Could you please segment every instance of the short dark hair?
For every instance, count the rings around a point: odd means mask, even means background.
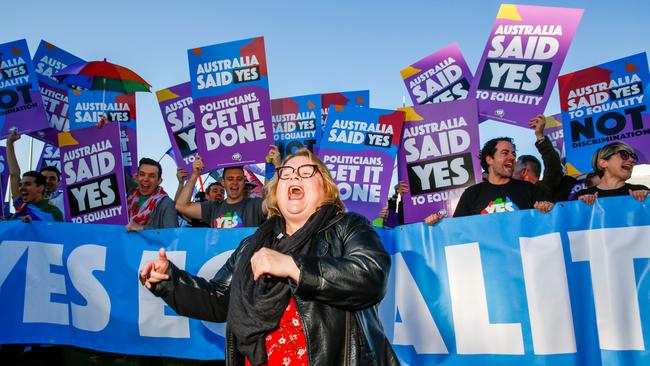
[[[508,137],[500,137],[489,140],[485,143],[479,154],[480,163],[483,170],[486,172],[488,171],[488,165],[486,160],[487,156],[494,158],[494,154],[496,153],[496,147],[499,142],[504,141],[511,143],[516,151],[516,147],[514,143],[512,138]]]
[[[58,168],[57,168],[54,166],[46,166],[48,165],[41,167],[40,172],[48,171],[53,172],[57,175],[57,179],[60,180],[61,178],[61,173]]]
[[[223,173],[222,177],[224,177],[225,179],[226,171],[231,169],[235,169],[240,170],[244,175],[244,170],[243,166],[230,166],[232,167],[227,167],[223,169]]]
[[[218,186],[223,188],[223,185],[219,182],[214,182],[209,185],[208,186],[205,193],[210,192],[210,191],[213,186]]]
[[[35,171],[31,170],[33,171],[28,171],[23,174],[22,177],[33,177],[36,185],[39,186],[44,186],[46,183],[46,178],[39,172]]]
[[[162,168],[159,162],[149,158],[141,158],[139,162],[138,168],[139,170],[142,165],[151,165],[157,167],[159,171],[158,178],[161,178],[162,176]]]
[[[520,164],[525,164],[531,173],[537,178],[539,178],[541,174],[541,163],[535,156],[529,155],[522,155],[517,158],[517,163]]]

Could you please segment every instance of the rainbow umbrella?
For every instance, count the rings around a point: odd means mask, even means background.
[[[104,59],[103,61],[79,62],[71,65],[54,74],[59,83],[91,90],[106,90],[124,93],[140,92],[150,92],[151,85],[133,71],[125,67],[108,62]]]

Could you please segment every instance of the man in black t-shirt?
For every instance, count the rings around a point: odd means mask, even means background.
[[[480,153],[481,166],[488,174],[486,181],[467,188],[461,197],[454,213],[454,217],[505,212],[513,212],[519,210],[535,208],[542,212],[549,212],[553,207],[553,203],[544,200],[542,191],[529,182],[512,179],[515,166],[516,150],[511,138],[502,137],[490,140],[485,144]]]

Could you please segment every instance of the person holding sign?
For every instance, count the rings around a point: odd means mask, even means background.
[[[490,140],[482,148],[480,154],[481,166],[488,174],[487,180],[466,189],[461,196],[458,204],[454,213],[454,217],[505,212],[509,212],[526,209],[536,208],[541,212],[548,212],[554,207],[553,203],[544,200],[543,192],[530,182],[518,180],[512,178],[515,166],[516,152],[512,139],[507,136]]]
[[[176,203],[176,209],[185,217],[200,220],[214,228],[256,227],[264,222],[267,209],[263,198],[249,198],[245,196],[245,176],[242,167],[229,167],[224,169],[222,184],[226,188],[227,199],[220,201],[191,202],[192,192],[198,178],[204,170],[203,159],[197,154],[193,163],[192,174],[178,196]]]
[[[251,236],[243,240],[225,264],[210,281],[192,275],[180,269],[167,259],[165,249],[161,247],[158,259],[145,264],[139,274],[141,282],[155,295],[160,297],[180,315],[216,322],[227,322],[226,339],[226,365],[340,365],[344,364],[363,365],[375,362],[379,365],[398,365],[399,361],[384,334],[378,318],[376,306],[385,294],[390,268],[390,258],[380,238],[366,219],[357,213],[346,213],[335,182],[323,162],[305,148],[286,158],[278,169],[268,188],[269,219]]]
[[[560,194],[562,180],[564,175],[561,162],[560,156],[553,146],[549,138],[544,135],[544,131],[546,124],[546,119],[543,115],[539,115],[529,120],[529,126],[534,129],[536,139],[535,146],[543,159],[544,165],[544,176],[540,180],[541,170],[541,165],[538,159],[531,155],[523,155],[517,158],[513,175],[513,179],[523,180],[532,183],[543,192],[546,198],[552,200]]]
[[[127,198],[127,202],[129,221],[126,227],[128,231],[136,231],[147,229],[174,228],[178,227],[178,220],[176,211],[174,208],[174,203],[160,185],[162,182],[162,168],[158,162],[152,159],[146,158],[142,158],[139,162],[138,172],[136,178],[138,185]]]
[[[45,195],[46,179],[41,173],[34,171],[29,171],[23,174],[20,179],[21,172],[17,161],[14,143],[21,137],[14,131],[7,137],[7,159],[9,168],[11,193],[14,200],[15,213],[13,218],[20,218],[23,222],[38,221],[46,221],[50,222],[55,221],[64,222],[62,213]]]
[[[593,205],[597,197],[609,197],[630,195],[641,202],[645,201],[650,189],[644,185],[631,184],[625,182],[631,177],[632,171],[639,158],[632,147],[623,142],[613,142],[604,146],[597,150],[592,159],[592,164],[594,171],[600,178],[599,183],[592,187],[584,189],[576,193],[573,199],[578,199],[589,205]]]

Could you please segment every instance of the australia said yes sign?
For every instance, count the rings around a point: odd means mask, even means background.
[[[206,170],[258,163],[263,163],[269,145],[273,143],[273,133],[271,115],[271,106],[268,85],[268,74],[266,64],[263,38],[259,37],[188,50],[190,73],[194,111],[196,118],[196,134],[197,152],[202,156]]]
[[[583,12],[583,9],[573,9],[503,4],[500,8],[469,93],[479,100],[479,112],[482,117],[527,127],[528,121],[536,115],[543,113],[553,87]]]

